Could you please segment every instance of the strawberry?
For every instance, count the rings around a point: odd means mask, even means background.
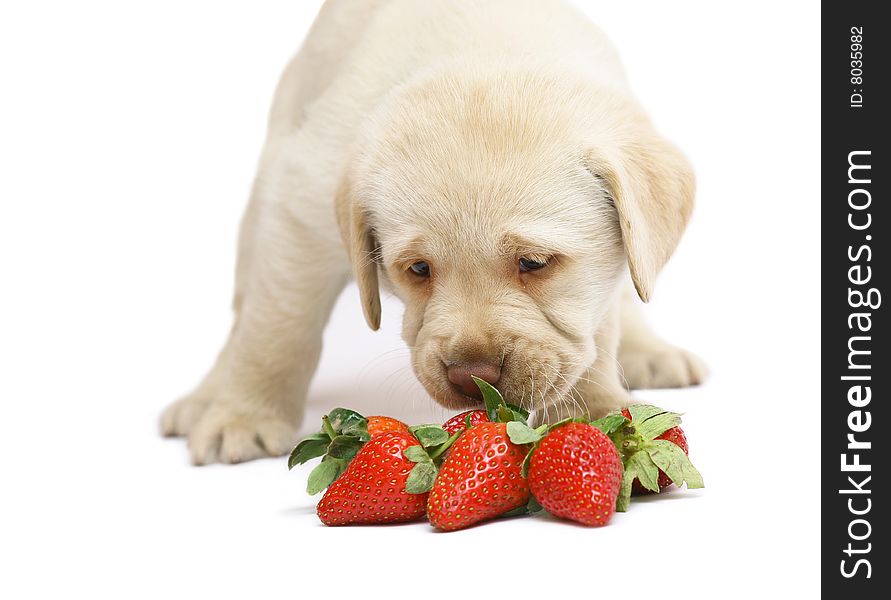
[[[661,440],[667,440],[673,443],[683,450],[685,454],[689,455],[689,450],[687,441],[683,431],[678,425],[670,428],[654,439]],[[672,484],[671,478],[661,469],[659,468],[657,484],[660,492]],[[632,484],[632,492],[638,494],[644,494],[655,493],[647,489],[641,484],[639,479],[635,478]],[[632,419],[631,413],[627,409],[623,409],[621,414],[631,421]]]
[[[531,444],[540,440],[545,427],[534,430],[525,424],[529,413],[518,406],[506,403],[498,390],[483,380],[473,377],[480,390],[487,410],[468,411],[449,419],[442,428],[451,434],[450,441],[439,447],[433,454],[439,457],[448,448],[432,487],[427,506],[428,519],[435,528],[446,531],[464,528],[490,518],[530,512],[536,508],[530,501],[528,485],[522,473],[523,462]]]
[[[614,514],[622,480],[622,465],[621,458],[611,439],[597,428],[586,423],[570,422],[551,429],[532,452],[528,468],[529,486],[533,496],[543,508],[555,516],[576,521],[589,526],[601,526],[606,524]]]
[[[416,465],[404,455],[404,449],[418,445],[417,439],[408,432],[394,431],[375,436],[361,448],[340,478],[333,482],[317,506],[317,514],[325,525],[337,525],[404,522],[417,519],[423,515],[428,497],[427,493],[413,494],[406,492],[406,485],[410,474]]]
[[[367,431],[370,437],[373,438],[383,433],[394,431],[398,431],[409,432],[409,427],[404,423],[394,418],[383,416],[367,416]]]
[[[627,509],[632,491],[648,492],[659,492],[673,483],[679,486],[685,483],[689,489],[704,487],[702,476],[689,460],[686,438],[679,427],[681,420],[679,415],[654,406],[646,405],[633,405],[625,409],[608,415],[591,423],[609,436],[619,451],[624,467],[624,473],[616,510],[622,512]]]
[[[438,425],[423,425],[411,427],[393,418],[381,416],[365,417],[349,409],[337,408],[322,418],[322,430],[305,438],[293,449],[288,463],[289,469],[322,455],[322,460],[310,473],[307,482],[307,492],[312,495],[328,489],[316,508],[320,519],[328,525],[399,522],[414,519],[423,514],[428,494],[437,472],[437,461],[455,440],[458,434],[451,436]]]
[[[529,502],[530,494],[526,479],[522,477],[521,470],[527,447],[516,444],[509,437],[506,423],[482,422],[463,432],[454,443],[437,476],[427,502],[427,513],[430,523],[438,529],[446,531],[460,529],[523,507]],[[523,424],[515,423],[524,428]]]
[[[345,408],[336,408],[322,418],[322,427],[319,432],[306,437],[292,450],[288,463],[289,469],[320,456],[324,457],[322,462],[316,468],[320,474],[312,479],[306,490],[312,495],[325,489],[343,473],[353,458],[367,441],[376,436],[391,431],[398,431],[409,433],[408,425],[398,420],[383,416],[372,416],[367,418],[356,412]]]
[[[450,418],[441,427],[451,435],[456,432],[463,431],[480,423],[490,421],[488,414],[486,410],[474,410],[461,413]]]

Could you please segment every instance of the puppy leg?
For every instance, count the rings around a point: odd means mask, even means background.
[[[320,355],[322,331],[335,301],[348,278],[348,265],[337,240],[328,239],[278,206],[253,205],[248,209],[256,211],[243,230],[255,227],[250,244],[241,243],[236,298],[236,319],[227,343],[210,372],[196,391],[170,406],[161,417],[162,432],[167,435],[187,435],[192,461],[198,465],[216,461],[232,463],[286,453],[291,448],[302,417],[305,395]],[[250,260],[245,260],[245,251],[250,252]]]
[[[644,321],[632,292],[628,290],[623,295],[621,302],[621,335],[618,353],[618,358],[623,370],[625,385],[630,389],[663,388],[685,387],[701,383],[707,375],[707,368],[701,360],[691,353],[667,343],[656,335]]]

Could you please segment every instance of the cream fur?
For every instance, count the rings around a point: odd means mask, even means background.
[[[322,331],[337,296],[351,275],[357,280],[367,321],[374,330],[380,325],[379,286],[386,286],[406,303],[403,336],[411,348],[414,371],[435,400],[451,408],[469,405],[447,382],[444,363],[485,361],[502,365],[500,388],[507,397],[536,411],[540,420],[585,412],[596,416],[630,401],[626,386],[688,385],[702,379],[705,370],[696,358],[659,340],[644,326],[626,290],[627,272],[642,299],[648,300],[657,274],[678,243],[693,205],[693,174],[685,159],[655,131],[630,94],[617,55],[604,35],[568,4],[555,0],[457,0],[446,2],[328,0],[303,46],[285,71],[274,100],[257,179],[241,227],[232,332],[213,369],[196,390],[164,411],[161,426],[166,435],[187,435],[194,463],[237,462],[288,451],[301,418],[306,391],[319,357]],[[542,271],[519,274],[519,258],[551,259]],[[421,280],[407,269],[418,259],[430,263],[432,276]]]

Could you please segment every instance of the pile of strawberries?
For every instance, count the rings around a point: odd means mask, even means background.
[[[395,419],[379,416],[365,417],[351,410],[339,408],[324,417],[322,430],[298,443],[289,457],[289,469],[322,455],[322,460],[309,475],[307,491],[313,495],[327,489],[317,508],[318,517],[327,525],[394,523],[411,521],[426,517],[435,528],[445,531],[461,529],[489,519],[543,511],[590,526],[604,526],[616,511],[626,511],[632,493],[658,493],[672,484],[703,488],[702,478],[687,456],[688,448],[678,415],[650,405],[635,405],[592,422],[581,419],[569,419],[534,429],[527,425],[528,412],[505,402],[496,389],[477,378],[487,409],[464,412],[439,425],[429,424],[410,427]]]

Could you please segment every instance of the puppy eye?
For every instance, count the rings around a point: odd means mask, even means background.
[[[429,277],[430,273],[430,268],[427,262],[423,261],[414,262],[410,267],[411,272],[416,275],[423,278]]]
[[[541,269],[546,266],[548,262],[547,259],[543,259],[521,258],[519,262],[519,268],[521,272],[528,272],[535,271]]]

